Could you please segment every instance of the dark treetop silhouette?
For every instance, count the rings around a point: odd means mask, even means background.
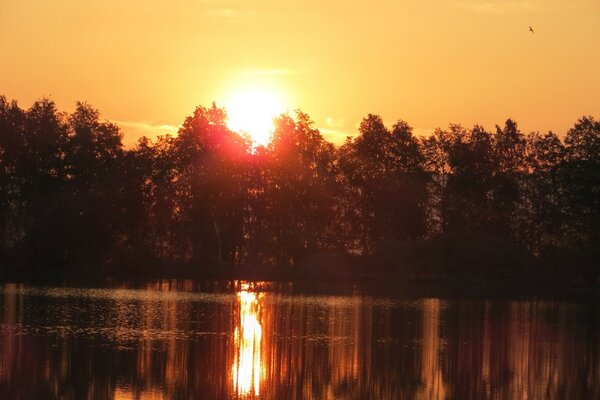
[[[472,276],[551,279],[598,278],[600,238],[600,122],[588,115],[579,119],[562,140],[553,132],[523,134],[511,119],[491,133],[477,125],[470,129],[457,125],[435,131],[430,137],[416,138],[407,122],[398,121],[390,130],[377,115],[368,115],[361,123],[358,136],[338,148],[325,141],[306,113],[278,116],[271,143],[252,152],[250,141],[227,128],[225,111],[215,106],[198,108],[184,122],[177,136],[160,136],[153,141],[143,137],[134,149],[123,149],[119,127],[100,120],[98,111],[81,102],[71,116],[57,111],[52,100],[42,99],[26,110],[0,96],[0,266],[3,276],[19,273],[42,278],[77,274],[112,275],[122,273],[138,275],[219,272],[238,265],[239,271],[260,266],[274,271],[295,270],[310,275],[369,273],[403,276]]]

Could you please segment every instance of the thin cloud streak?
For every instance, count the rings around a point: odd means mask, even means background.
[[[317,128],[322,135],[324,139],[334,144],[335,145],[339,146],[343,145],[348,137],[353,137],[357,135],[357,133],[351,133],[343,130],[324,128]]]
[[[110,120],[110,122],[116,124],[124,132],[124,144],[127,146],[134,146],[140,138],[144,136],[153,139],[160,135],[170,134],[175,135],[180,127],[168,124],[155,124],[146,122],[130,121]]]
[[[155,131],[159,130],[162,131],[166,131],[169,133],[176,133],[180,127],[174,125],[166,124],[155,124],[144,122],[121,121],[117,120],[112,120],[110,121],[120,126],[130,127],[142,130],[151,130]]]

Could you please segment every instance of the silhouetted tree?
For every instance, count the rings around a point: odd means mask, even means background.
[[[113,244],[113,236],[123,216],[121,205],[121,183],[123,162],[122,135],[117,126],[109,122],[100,122],[98,110],[85,103],[77,103],[76,110],[69,117],[69,134],[65,157],[68,181],[64,199],[66,213],[62,230],[69,236],[69,243],[65,246],[68,251],[68,257],[73,264],[79,264],[83,267],[100,264],[110,256]]]
[[[374,244],[383,239],[388,238],[399,240],[416,239],[424,236],[426,225],[425,213],[427,200],[427,175],[424,169],[423,159],[418,142],[412,135],[412,129],[405,121],[398,121],[391,132],[386,128],[380,117],[371,114],[362,121],[359,130],[360,134],[354,141],[347,141],[340,151],[340,165],[347,181],[353,188],[351,192],[355,196],[359,215],[360,242],[363,251],[371,251]]]
[[[493,185],[491,193],[490,216],[490,230],[499,235],[518,237],[517,233],[521,232],[522,226],[526,217],[519,212],[526,170],[526,143],[525,136],[519,131],[515,122],[508,118],[503,128],[496,126],[496,132],[493,137],[493,160],[494,164],[493,179]]]
[[[21,169],[25,161],[25,112],[19,108],[16,102],[8,102],[4,96],[0,96],[0,241],[0,268],[4,264],[12,251],[24,234],[23,218],[22,189]]]
[[[437,235],[441,234],[445,231],[447,226],[445,209],[448,186],[448,179],[452,171],[449,159],[450,150],[454,136],[450,132],[437,128],[430,136],[421,138],[421,148],[424,158],[424,168],[431,178],[428,185],[427,224],[427,231],[429,235]]]
[[[65,158],[66,149],[68,145],[68,127],[64,115],[60,114],[51,100],[44,99],[34,103],[25,115],[21,156],[16,172],[20,183],[22,213],[19,218],[24,235],[22,243],[24,254],[29,262],[35,266],[38,273],[47,273],[42,268],[64,264],[65,259],[65,247],[69,239],[65,237],[63,226],[68,220],[65,211],[63,195],[68,174]]]
[[[176,187],[178,198],[178,221],[181,230],[179,239],[187,243],[189,256],[196,259],[221,263],[225,261],[232,262],[236,260],[243,244],[246,181],[245,172],[245,163],[249,150],[248,140],[233,132],[226,125],[226,113],[214,104],[211,108],[198,107],[192,116],[186,118],[173,144],[177,182]]]
[[[277,265],[293,265],[303,256],[320,249],[334,247],[332,242],[335,234],[332,230],[331,219],[336,213],[334,201],[336,190],[334,156],[334,147],[324,140],[307,115],[298,111],[295,119],[285,114],[276,119],[272,139],[265,151],[258,155],[264,159],[265,172],[260,182],[264,187],[256,187],[266,200],[256,199],[263,204],[253,208],[260,212],[255,221],[260,226],[254,229],[260,239],[261,251],[269,253]]]
[[[566,202],[566,213],[574,241],[579,245],[600,246],[599,228],[600,222],[600,121],[596,121],[593,117],[587,116],[579,119],[573,128],[569,130],[565,138],[566,148],[566,162],[562,169],[562,173]]]
[[[135,149],[135,157],[139,170],[138,174],[142,181],[137,181],[145,202],[145,225],[140,233],[144,235],[145,250],[160,260],[167,261],[180,261],[181,254],[185,252],[182,241],[178,239],[178,197],[176,188],[178,175],[177,174],[174,146],[175,138],[169,135],[159,136],[153,143],[146,138],[142,138]]]
[[[581,277],[597,280],[600,274],[600,123],[590,116],[580,118],[563,140],[553,133],[524,135],[510,118],[492,134],[476,124],[471,130],[455,124],[418,140],[407,123],[400,120],[389,130],[379,116],[369,114],[360,124],[358,135],[337,148],[325,141],[306,113],[276,117],[270,144],[252,149],[248,138],[228,129],[225,110],[215,106],[198,108],[183,122],[176,136],[158,136],[154,141],[144,137],[131,149],[123,149],[119,127],[101,119],[98,110],[79,102],[71,115],[57,111],[54,102],[43,98],[26,110],[0,96],[0,272],[23,266],[34,276],[59,276],[63,273],[118,273],[123,269],[139,272],[153,269],[153,265],[191,265],[194,269],[210,266],[260,263],[286,267],[303,265],[302,261],[324,252],[368,255],[373,265],[379,262],[428,267],[423,271],[498,276],[519,275],[529,260],[523,249],[554,267],[542,271],[556,277]]]
[[[492,136],[480,126],[476,126],[469,131],[458,125],[451,125],[450,130],[444,133],[446,140],[440,143],[446,154],[447,162],[451,172],[448,176],[441,211],[444,224],[443,231],[475,231],[489,229],[490,211],[490,193],[493,186],[493,177],[495,169],[494,160],[494,152]]]
[[[526,223],[520,226],[520,235],[525,238],[529,246],[533,251],[538,252],[548,246],[554,247],[559,246],[562,239],[565,220],[563,215],[564,203],[561,186],[560,167],[564,161],[565,149],[560,139],[552,131],[544,135],[538,133],[530,134],[527,138],[526,148],[527,166],[527,178],[523,188],[523,202],[527,218]]]

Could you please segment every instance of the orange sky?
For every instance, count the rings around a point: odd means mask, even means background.
[[[263,87],[280,92],[290,109],[299,108],[308,113],[328,139],[337,142],[356,131],[357,124],[368,113],[380,114],[389,124],[402,117],[420,133],[455,122],[469,126],[479,122],[489,129],[512,116],[524,131],[551,129],[562,135],[581,115],[590,114],[600,118],[600,0],[379,0],[313,1],[257,0],[106,0],[100,1],[64,0],[0,0],[0,93],[26,107],[43,95],[53,98],[61,110],[72,111],[76,100],[86,100],[101,111],[103,117],[119,123],[130,145],[139,135],[172,132],[196,106],[223,102],[225,97],[246,86]],[[527,32],[530,24],[536,33]]]

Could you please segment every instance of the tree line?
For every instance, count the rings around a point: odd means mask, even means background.
[[[59,275],[77,271],[165,272],[182,264],[198,271],[236,266],[269,266],[275,269],[303,269],[316,273],[335,264],[335,257],[358,258],[364,270],[411,274],[487,274],[491,276],[522,274],[526,271],[542,276],[598,278],[600,262],[600,122],[589,116],[581,117],[562,139],[553,132],[524,134],[512,119],[490,132],[478,125],[468,128],[453,124],[426,137],[416,137],[410,125],[401,119],[389,128],[379,116],[370,114],[362,120],[357,135],[338,147],[326,141],[305,112],[275,117],[271,143],[253,149],[249,138],[228,129],[226,111],[215,105],[197,108],[182,124],[176,136],[164,135],[152,140],[142,137],[134,148],[124,149],[121,130],[114,124],[101,119],[98,111],[86,103],[78,103],[73,114],[61,113],[50,99],[39,100],[26,110],[0,96],[0,267],[4,272],[18,270],[44,275]]]

